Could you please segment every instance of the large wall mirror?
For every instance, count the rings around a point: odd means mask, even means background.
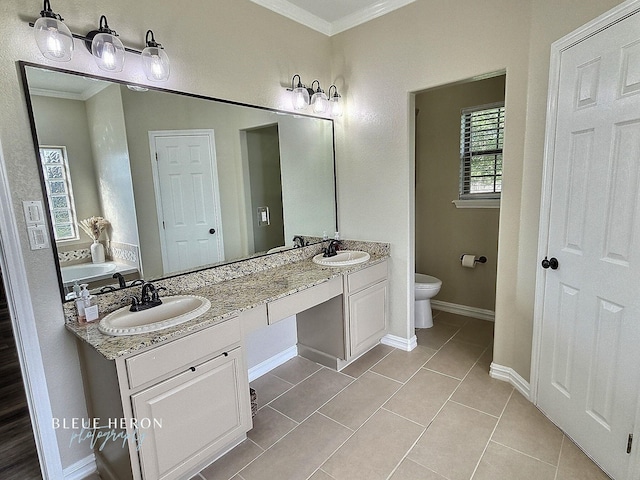
[[[53,249],[63,298],[69,298],[75,283],[88,283],[91,290],[127,284],[136,279],[152,280],[293,247],[296,235],[315,242],[337,229],[333,121],[172,91],[137,86],[22,62],[20,66],[27,95],[45,198],[48,202]]]

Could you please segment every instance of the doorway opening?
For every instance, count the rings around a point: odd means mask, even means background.
[[[435,277],[442,281],[441,289],[431,301],[434,312],[441,311],[493,321],[495,312],[499,216],[502,164],[501,144],[503,136],[506,73],[499,72],[468,81],[458,82],[415,93],[415,272]],[[486,148],[478,155],[474,150],[471,163],[465,153],[466,149],[491,140],[496,144]],[[468,269],[460,259],[465,254],[485,258],[486,262],[472,262]],[[476,134],[477,124],[483,132]],[[483,181],[492,188],[482,186]],[[500,136],[500,148],[496,147]],[[469,195],[475,191],[480,195]]]
[[[0,437],[4,439],[0,452],[0,477],[5,478],[41,478],[41,473],[25,390],[12,326],[7,297],[4,287],[2,270],[0,270],[0,408]]]

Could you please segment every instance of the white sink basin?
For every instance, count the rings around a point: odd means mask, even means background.
[[[324,257],[322,253],[318,254],[313,257],[313,262],[320,265],[336,267],[341,266],[347,266],[362,263],[368,261],[370,258],[370,254],[362,251],[343,250],[338,252],[335,256],[329,257]]]
[[[161,297],[162,304],[142,311],[134,312],[129,311],[129,306],[123,307],[105,316],[99,323],[98,328],[100,332],[113,336],[133,335],[151,332],[177,325],[197,317],[209,310],[211,303],[207,298],[191,295],[177,295],[175,296]]]

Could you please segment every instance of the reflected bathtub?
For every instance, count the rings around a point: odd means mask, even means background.
[[[118,269],[119,265],[114,262],[105,262],[97,264],[91,263],[79,264],[71,266],[61,267],[61,273],[64,286],[73,285],[74,282],[83,283],[111,277]]]

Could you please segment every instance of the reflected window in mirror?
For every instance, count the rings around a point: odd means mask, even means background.
[[[41,146],[39,150],[47,196],[55,241],[78,240],[77,220],[75,211],[73,193],[70,178],[66,148],[62,146],[57,147],[51,146]]]

